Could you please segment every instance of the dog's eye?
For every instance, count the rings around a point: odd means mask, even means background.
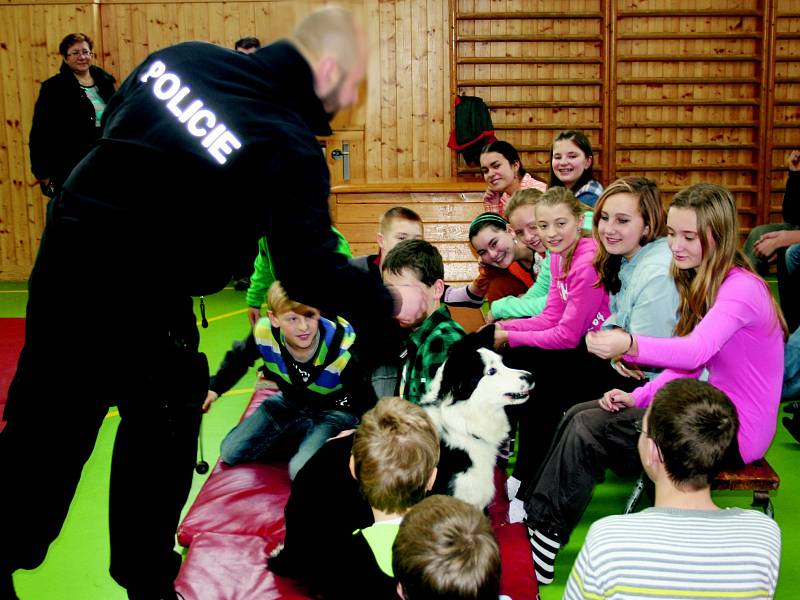
[[[487,370],[486,374],[490,376],[496,374],[497,370],[496,368],[492,367]]]

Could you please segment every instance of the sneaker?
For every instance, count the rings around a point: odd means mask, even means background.
[[[794,415],[800,413],[800,401],[794,401],[786,403],[783,407],[785,413]]]
[[[552,534],[545,535],[539,530],[528,528],[529,537],[537,580],[540,584],[545,585],[552,583],[554,579],[554,565],[556,556],[561,546],[556,535]]]
[[[509,508],[507,518],[509,524],[518,523],[523,521],[527,515],[525,510],[523,501],[516,498],[512,498],[509,504]]]

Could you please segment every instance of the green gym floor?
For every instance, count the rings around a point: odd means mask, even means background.
[[[44,565],[32,571],[18,571],[13,578],[21,600],[125,600],[126,594],[108,575],[108,529],[107,520],[108,478],[113,440],[120,418],[112,409],[101,428],[93,454],[84,469],[83,476],[61,534],[51,547]],[[779,423],[776,436],[767,455],[769,461],[781,477],[781,489],[773,494],[776,519],[784,535],[780,578],[776,599],[787,600],[800,597],[800,513],[796,504],[800,498],[800,447]],[[232,341],[245,336],[248,329],[243,293],[227,288],[218,294],[206,298],[209,327],[201,330],[201,349],[207,353],[213,372]],[[591,503],[569,544],[558,554],[555,583],[541,589],[542,600],[556,600],[561,598],[567,577],[590,524],[600,517],[621,512],[633,483],[611,478],[598,488]],[[202,432],[206,459],[212,466],[217,459],[220,440],[238,420],[249,399],[255,377],[254,369],[235,388],[216,402],[204,419]],[[0,283],[0,317],[24,317],[27,295],[25,283]],[[748,507],[751,498],[749,493],[721,492],[714,496],[720,506]],[[206,476],[196,475],[187,507],[191,504]],[[146,486],[146,465],[142,465],[142,484]],[[48,466],[42,465],[44,477]]]

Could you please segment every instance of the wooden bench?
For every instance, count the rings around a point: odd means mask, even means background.
[[[780,479],[778,475],[764,458],[745,465],[739,469],[722,471],[714,479],[711,486],[712,490],[753,491],[753,507],[761,508],[767,516],[774,518],[774,510],[770,496],[770,492],[779,489]],[[644,473],[637,481],[624,509],[624,515],[633,512],[644,488]]]

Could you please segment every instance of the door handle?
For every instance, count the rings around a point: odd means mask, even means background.
[[[334,149],[331,153],[331,158],[337,161],[342,160],[343,174],[343,180],[350,180],[350,158],[349,143],[342,142],[342,149]]]

